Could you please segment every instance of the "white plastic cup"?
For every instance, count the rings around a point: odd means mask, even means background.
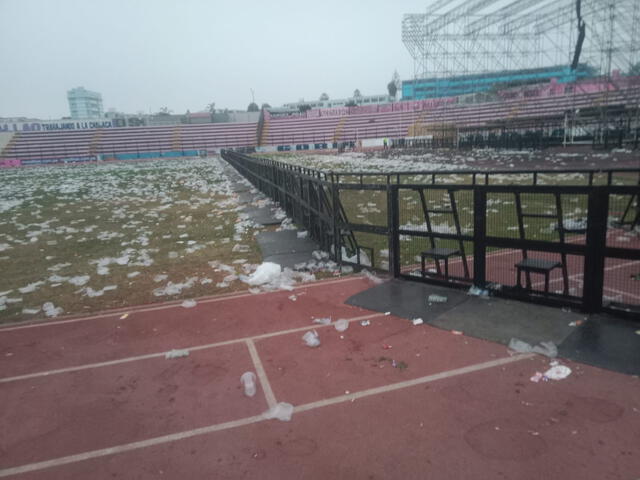
[[[347,330],[349,326],[349,324],[348,320],[344,319],[340,319],[336,321],[334,325],[335,329],[339,332],[343,332]]]
[[[244,394],[249,397],[253,397],[256,393],[256,375],[252,372],[248,371],[243,374],[240,379],[242,385],[244,389]]]
[[[302,338],[306,345],[310,347],[318,347],[320,344],[320,340],[318,335],[316,331],[314,330],[312,331],[308,331],[304,334]]]

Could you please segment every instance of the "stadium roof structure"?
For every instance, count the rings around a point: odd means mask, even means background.
[[[640,0],[479,0],[436,0],[427,5],[425,13],[405,14],[402,23],[402,40],[414,60],[414,78],[445,77],[503,71],[538,68],[555,65],[570,65],[578,61],[594,68],[600,75],[609,75],[614,70],[626,72],[640,60]]]

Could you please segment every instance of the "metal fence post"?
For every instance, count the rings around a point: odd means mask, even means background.
[[[480,186],[476,185],[473,190],[474,200],[474,208],[473,212],[474,218],[474,233],[473,231],[474,242],[473,277],[475,286],[484,289],[486,284],[486,207],[487,193],[485,189]]]
[[[608,215],[609,191],[606,187],[599,186],[592,189],[588,197],[588,211],[586,241],[586,252],[584,260],[584,276],[582,306],[586,312],[598,312],[602,307],[604,279],[606,239]]]
[[[338,184],[336,183],[334,174],[331,171],[331,189],[332,193],[331,210],[331,217],[333,225],[333,242],[335,261],[341,266],[342,262],[341,239],[340,234],[339,217],[338,215],[339,211],[338,207],[339,201],[339,193]]]
[[[389,272],[397,279],[400,275],[400,253],[399,230],[399,185],[387,184],[387,227],[389,259]]]

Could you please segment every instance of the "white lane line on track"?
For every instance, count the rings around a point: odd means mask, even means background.
[[[253,340],[249,339],[245,341],[252,359],[256,373],[262,387],[269,408],[272,408],[276,406],[277,402],[271,386],[255,346]]]
[[[43,327],[48,327],[67,324],[114,317],[119,317],[125,314],[132,315],[138,313],[142,313],[177,308],[181,308],[181,302],[172,302],[158,305],[140,308],[133,307],[130,309],[120,309],[116,311],[77,318],[72,318],[64,320],[52,321],[42,320],[31,323],[13,326],[9,325],[5,326],[0,326],[0,334],[4,332],[18,330]],[[227,300],[233,300],[241,298],[259,296],[272,293],[287,293],[283,291],[275,292],[262,292],[254,294],[245,292],[234,294],[224,294],[217,296],[201,298],[195,298],[198,304],[218,303]],[[299,285],[294,287],[294,290],[298,290],[341,283],[356,280],[354,279],[363,280],[361,276],[350,277]]]
[[[207,434],[258,423],[267,420],[262,414],[219,424],[212,425],[144,440],[52,459],[4,469],[0,470],[0,477],[4,477],[51,468],[116,454],[132,451],[157,445],[165,444]],[[438,373],[414,379],[340,396],[296,406],[294,412],[299,413],[345,402],[349,402],[353,399],[363,398],[394,391],[440,380],[483,370],[516,362],[534,357],[533,353],[506,357]]]
[[[166,351],[137,356],[129,357],[102,362],[93,363],[51,370],[32,373],[9,377],[0,378],[0,384],[16,381],[46,376],[110,366],[126,363],[155,358],[164,357]],[[282,335],[316,329],[325,328],[331,325],[316,325],[307,326],[267,333],[253,336],[206,344],[179,348],[191,351],[196,351],[203,350],[245,342],[249,340],[254,341]],[[351,322],[374,318],[380,316],[385,316],[381,313],[375,313],[346,319]]]

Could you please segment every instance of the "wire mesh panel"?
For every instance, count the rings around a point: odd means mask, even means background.
[[[527,300],[575,306],[594,312],[603,308],[635,312],[640,311],[640,187],[638,170],[566,171],[385,172],[327,173],[233,153],[224,157],[257,187],[273,199],[338,261],[388,270],[394,274],[431,282],[493,288],[503,295]]]
[[[640,188],[633,189],[611,193],[608,197],[608,217],[606,237],[607,257],[604,264],[603,305],[607,307],[640,313]]]
[[[401,270],[404,274],[419,278],[440,280],[446,282],[462,282],[471,283],[473,276],[471,255],[473,251],[473,189],[448,186],[415,186],[398,189],[398,231],[400,263]]]

